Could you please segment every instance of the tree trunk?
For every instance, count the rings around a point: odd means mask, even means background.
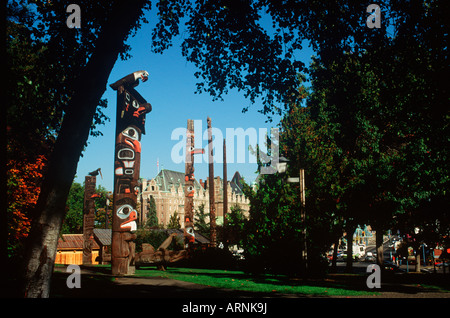
[[[50,280],[52,275],[57,246],[58,237],[65,214],[65,206],[68,194],[75,175],[79,158],[89,135],[91,124],[99,101],[106,89],[107,80],[121,50],[129,32],[141,14],[145,1],[135,2],[120,2],[114,5],[110,18],[106,24],[97,41],[96,48],[86,66],[74,86],[74,93],[68,105],[66,114],[52,154],[49,162],[48,169],[43,181],[39,198],[33,216],[33,222],[27,242],[26,254],[24,259],[23,296],[28,297],[49,297]]]
[[[383,245],[383,232],[381,228],[376,228],[376,245],[377,261],[377,265],[379,265],[381,269],[382,267],[382,266],[384,259],[383,252],[384,254]]]

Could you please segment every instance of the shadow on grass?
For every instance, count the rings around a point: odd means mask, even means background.
[[[323,288],[314,291],[315,295],[325,295],[325,289],[334,289],[335,293],[339,294],[340,289],[343,295],[368,295],[380,292],[393,292],[413,295],[419,293],[450,292],[450,275],[420,274],[395,274],[388,272],[383,272],[381,279],[381,289],[369,289],[366,283],[368,274],[329,274],[322,278],[315,279],[311,278],[306,279],[292,278],[282,275],[253,275],[238,271],[217,270],[188,268],[170,268],[166,274],[162,273],[159,275],[183,280],[183,275],[195,276],[199,282],[206,281],[211,278],[217,281],[238,280],[241,282],[251,282],[255,284],[264,285],[277,286],[286,289],[285,287],[290,287],[294,290],[287,289],[287,293],[301,293],[301,288],[294,287],[310,287]],[[230,285],[228,288],[241,288],[243,287]],[[149,269],[151,275],[158,275],[157,272],[153,272]],[[145,277],[145,269],[141,274]]]
[[[159,276],[188,281],[200,284],[208,285],[238,290],[256,291],[264,293],[270,297],[278,294],[290,296],[294,295],[319,297],[326,296],[352,296],[359,295],[374,294],[373,291],[368,290],[366,286],[364,277],[359,277],[360,283],[356,289],[354,285],[344,284],[340,282],[335,282],[331,280],[318,279],[314,280],[294,279],[281,275],[266,275],[268,274],[253,275],[238,271],[184,268],[172,268],[165,272],[157,272],[150,269],[139,271],[136,275],[149,276]]]
[[[173,281],[167,278],[155,277],[131,277],[117,278],[102,274],[82,274],[81,281],[81,288],[75,288],[71,289],[67,287],[66,281],[69,274],[62,272],[55,272],[52,278],[51,298],[152,298],[159,299],[182,298],[217,298],[221,299],[226,298],[260,298],[265,296],[265,293],[242,291],[232,291],[219,288],[205,286],[181,282],[173,283]]]
[[[450,274],[445,277],[438,275],[389,275],[389,273],[382,275],[382,289],[369,289],[366,285],[367,276],[360,274],[329,274],[319,279],[298,279],[280,275],[253,275],[238,271],[171,267],[166,272],[158,271],[153,267],[137,270],[134,276],[119,278],[110,275],[110,266],[104,267],[91,266],[82,268],[81,289],[67,289],[66,280],[69,274],[62,268],[55,272],[52,280],[51,297],[56,298],[197,298],[236,298],[249,297],[253,298],[274,297],[301,297],[354,296],[370,296],[380,292],[394,292],[412,295],[419,293],[448,291]]]

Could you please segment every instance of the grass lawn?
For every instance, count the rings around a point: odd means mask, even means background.
[[[135,276],[142,277],[163,277],[215,287],[247,291],[271,293],[292,294],[300,294],[316,296],[351,296],[376,295],[377,293],[368,289],[365,284],[366,277],[358,275],[361,285],[355,288],[348,284],[327,279],[315,280],[309,280],[305,282],[301,280],[290,279],[284,276],[265,275],[257,276],[253,276],[240,271],[217,270],[211,269],[181,268],[168,268],[165,272],[152,269],[142,269],[136,270]],[[365,288],[366,290],[360,289]]]

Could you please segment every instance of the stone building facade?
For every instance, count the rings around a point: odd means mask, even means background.
[[[144,201],[138,212],[139,224],[145,224],[147,220],[148,206],[148,200],[152,197],[155,199],[158,222],[165,227],[169,222],[171,216],[176,212],[180,218],[180,222],[182,229],[184,226],[184,201],[185,199],[184,186],[185,173],[164,169],[162,169],[155,178],[148,180],[142,178],[142,195],[138,197],[138,202]],[[237,204],[244,211],[244,215],[248,215],[249,207],[249,201],[242,192],[241,177],[237,171],[230,182],[228,181],[227,191],[228,199],[228,212],[230,212],[230,208]],[[194,199],[194,212],[196,213],[200,205],[204,204],[205,207],[204,212],[209,216],[209,177],[205,182],[194,180],[194,186],[195,190]],[[214,180],[216,212],[216,224],[223,225],[223,196],[224,192],[223,185],[223,179],[217,176]]]

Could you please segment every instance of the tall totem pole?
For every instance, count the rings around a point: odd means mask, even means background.
[[[137,228],[137,214],[136,205],[140,188],[139,181],[141,146],[141,135],[145,133],[145,115],[151,111],[152,107],[134,88],[139,84],[139,78],[144,82],[148,79],[148,73],[144,71],[137,71],[125,77],[110,85],[117,93],[116,134],[114,173],[113,214],[112,223],[112,275],[129,275],[134,274],[134,265],[135,245],[134,241],[136,237],[134,233]]]
[[[83,254],[82,259],[83,265],[92,264],[92,255],[93,235],[95,212],[95,203],[93,197],[95,193],[96,183],[96,176],[86,176],[85,179],[84,204],[83,209]]]
[[[203,149],[195,149],[194,130],[194,124],[193,120],[188,119],[187,123],[186,140],[185,175],[185,211],[184,215],[185,221],[184,233],[185,241],[185,245],[187,248],[190,244],[195,242],[194,223],[193,225],[194,212],[193,199],[195,191],[194,184],[194,154],[200,154],[205,153]]]
[[[215,196],[215,188],[214,177],[213,154],[213,146],[212,135],[211,118],[207,117],[208,133],[208,147],[209,169],[209,194],[210,216],[210,243],[212,247],[216,247],[216,219]]]
[[[92,248],[94,240],[94,232],[95,206],[95,199],[101,196],[95,193],[96,189],[96,176],[100,173],[101,176],[101,169],[99,168],[94,171],[90,172],[88,176],[85,177],[84,206],[83,204],[83,252],[82,261],[83,265],[92,264]]]
[[[227,170],[227,165],[226,144],[226,140],[224,137],[223,142],[223,225],[224,229],[223,233],[224,243],[225,247],[228,248],[228,240],[226,228],[227,224],[227,220],[226,218],[228,210],[228,191]]]

